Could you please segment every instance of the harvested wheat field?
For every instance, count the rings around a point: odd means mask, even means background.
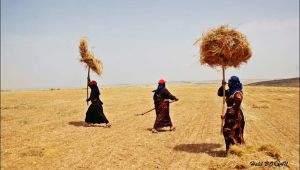
[[[260,168],[299,169],[299,88],[277,87],[266,87],[244,86],[244,100],[242,105],[246,122],[245,133],[246,147],[233,147],[229,155],[225,157],[225,146],[223,138],[220,134],[220,114],[222,106],[222,99],[216,95],[219,84],[201,85],[185,84],[187,85],[169,85],[168,88],[180,101],[171,104],[171,118],[177,129],[173,132],[165,131],[153,135],[150,130],[154,123],[155,113],[151,112],[142,116],[135,116],[153,107],[152,92],[155,86],[101,88],[101,98],[104,103],[104,112],[112,124],[112,128],[92,127],[83,127],[83,122],[87,108],[85,100],[86,96],[86,89],[74,89],[58,90],[1,92],[1,169],[116,169],[241,169],[246,168],[255,169]],[[265,161],[270,161],[267,166]],[[250,164],[256,162],[256,166]]]

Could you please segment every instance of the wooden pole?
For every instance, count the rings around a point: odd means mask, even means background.
[[[88,71],[87,82],[87,98],[88,100],[88,86],[90,75],[90,67],[88,67]],[[87,106],[89,102],[87,100],[87,104]]]
[[[226,67],[222,66],[222,75],[223,81],[222,80],[223,93],[223,104],[222,109],[221,124],[221,136],[223,133],[223,126],[224,122],[225,108],[225,103],[226,99],[225,92],[225,84],[223,82],[225,82],[225,68]]]
[[[136,114],[136,116],[143,115],[152,111],[153,110],[155,110],[155,107],[145,112],[138,114]],[[167,101],[170,103],[177,102],[174,100],[170,101]]]

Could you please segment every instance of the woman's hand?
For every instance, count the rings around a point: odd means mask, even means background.
[[[225,86],[227,84],[226,81],[222,80],[222,86]]]

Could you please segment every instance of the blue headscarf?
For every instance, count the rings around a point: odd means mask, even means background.
[[[233,93],[240,91],[238,92],[242,92],[242,88],[243,88],[242,84],[237,76],[233,76],[229,79],[228,83],[229,89],[229,95],[235,94]]]
[[[156,92],[157,92],[157,93],[161,91],[159,90],[163,90],[161,89],[165,88],[165,83],[163,84],[158,84],[158,86],[156,90],[153,91]]]

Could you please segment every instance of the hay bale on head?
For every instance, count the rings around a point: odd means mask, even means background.
[[[227,68],[228,67],[238,67],[241,63],[245,63],[250,59],[252,55],[252,51],[246,38],[243,34],[239,32],[234,29],[229,27],[226,25],[222,25],[218,27],[210,30],[202,36],[199,43],[200,47],[200,63],[209,65],[210,67],[214,67],[219,66]]]
[[[200,51],[200,64],[206,64],[211,67],[214,68],[218,66],[222,66],[222,71],[223,81],[225,81],[225,69],[228,67],[239,67],[241,63],[246,63],[250,59],[252,55],[252,51],[248,42],[243,34],[239,32],[234,29],[229,27],[226,25],[222,25],[218,27],[210,30],[201,37],[196,43],[201,42],[199,43]],[[222,117],[224,116],[225,106],[225,95],[223,95]],[[222,118],[221,127],[221,135],[223,130],[223,120]],[[225,85],[223,85],[223,94],[225,94]]]
[[[86,63],[86,67],[89,67],[95,72],[99,75],[101,75],[103,71],[103,66],[102,62],[98,59],[96,58],[95,54],[88,49],[88,44],[86,40],[87,39],[83,37],[80,39],[80,43],[79,48],[80,54],[82,58],[80,60],[81,62]]]

